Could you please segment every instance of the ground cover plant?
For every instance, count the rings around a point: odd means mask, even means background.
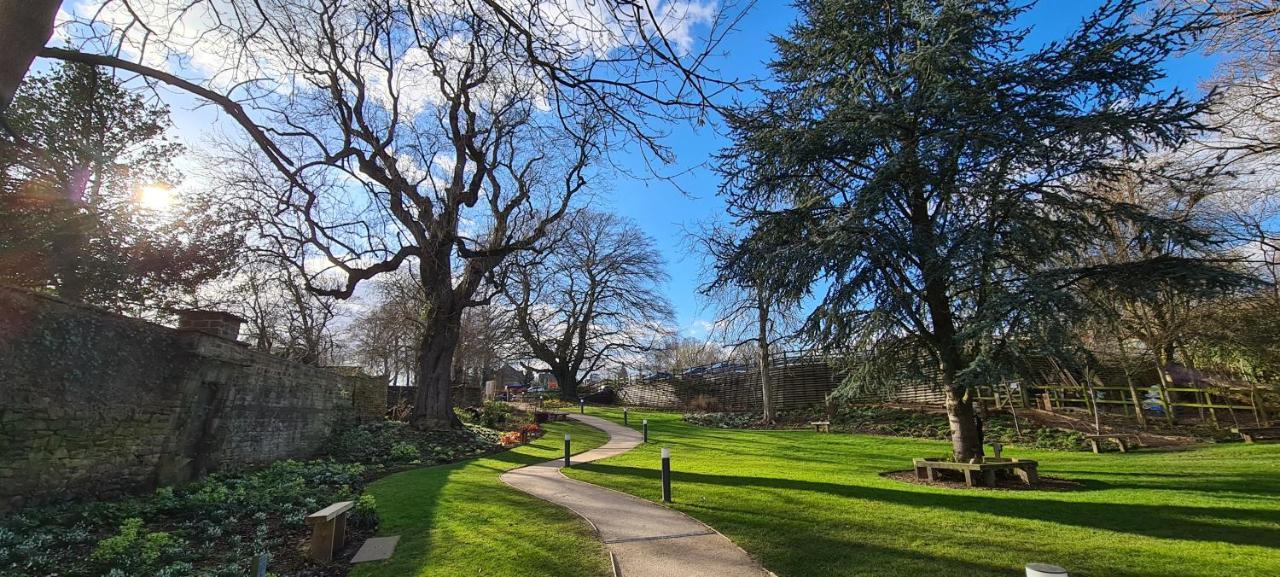
[[[944,441],[802,431],[713,429],[683,422],[680,414],[631,411],[631,423],[649,420],[651,443],[614,458],[574,467],[566,475],[654,501],[660,500],[659,449],[668,446],[672,452],[674,506],[721,531],[781,577],[872,576],[1008,576],[1021,574],[1024,563],[1036,561],[1063,564],[1074,577],[1268,577],[1280,574],[1280,444],[1224,444],[1177,451],[1143,451],[1124,455],[1056,452],[1017,448],[1010,455],[1041,460],[1041,474],[1078,481],[1082,487],[1070,492],[949,489],[909,484],[880,476],[883,472],[908,468],[912,457],[947,453]],[[621,410],[591,408],[590,413],[621,422]]]
[[[949,438],[947,415],[934,412],[879,406],[850,406],[839,409],[835,415],[828,417],[822,408],[779,411],[772,428],[807,428],[812,421],[830,421],[832,431],[944,440]],[[1089,446],[1083,433],[1041,426],[1024,419],[1020,419],[1021,435],[1009,415],[1003,414],[992,414],[982,422],[986,441],[1046,449],[1073,450],[1088,450]],[[761,413],[690,412],[684,415],[684,421],[702,426],[724,428],[763,428]]]
[[[0,520],[0,574],[6,577],[29,576],[134,576],[178,577],[192,575],[215,577],[249,575],[252,558],[266,551],[273,556],[272,569],[305,565],[294,545],[306,535],[304,516],[337,500],[357,500],[358,504],[349,522],[355,536],[370,531],[377,523],[372,499],[360,494],[370,468],[364,464],[326,461],[281,461],[256,471],[233,474],[217,474],[178,488],[164,487],[149,495],[114,500],[70,503],[26,509]]]
[[[450,462],[497,450],[498,433],[490,428],[471,426],[455,431],[420,431],[403,422],[383,421],[344,429],[336,433],[328,444],[327,455],[338,461],[393,465],[398,464],[415,464],[428,465]]]
[[[575,453],[602,445],[608,439],[602,431],[572,422],[545,423],[546,435],[525,446],[481,458],[438,467],[416,469],[391,475],[372,483],[366,492],[376,499],[380,521],[379,534],[401,536],[395,555],[390,560],[353,566],[352,577],[450,577],[475,574],[490,577],[526,577],[533,574],[561,577],[603,577],[610,574],[607,553],[587,523],[572,512],[520,492],[502,483],[498,475],[513,468],[559,458],[563,453],[563,435],[570,432]]]
[[[181,487],[164,487],[151,494],[111,500],[71,502],[28,508],[0,520],[0,577],[68,576],[240,577],[250,574],[252,559],[265,552],[272,557],[269,566],[274,574],[288,575],[307,570],[309,575],[342,574],[343,567],[316,569],[305,557],[301,544],[308,536],[304,516],[336,501],[355,500],[357,504],[348,523],[353,546],[377,526],[374,496],[362,493],[367,482],[393,469],[444,463],[499,451],[498,432],[473,426],[459,431],[422,432],[401,423],[387,422],[344,428],[329,441],[326,458],[309,461],[280,461],[263,468],[213,475]]]

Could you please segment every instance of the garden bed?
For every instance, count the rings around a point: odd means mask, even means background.
[[[0,520],[0,577],[87,577],[91,576],[226,577],[252,575],[252,562],[259,554],[268,553],[272,575],[322,577],[345,575],[349,566],[344,561],[322,566],[305,559],[308,530],[303,517],[336,501],[351,500],[358,502],[348,522],[348,545],[337,559],[346,559],[377,526],[373,497],[362,494],[366,483],[394,471],[461,460],[501,451],[497,431],[472,426],[452,432],[420,432],[402,423],[389,422],[346,429],[328,442],[329,451],[321,460],[283,461],[258,469],[216,474],[183,486],[162,488],[151,494],[106,501],[79,501],[25,508]]]

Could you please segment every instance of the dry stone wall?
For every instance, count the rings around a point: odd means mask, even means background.
[[[131,492],[191,479],[209,472],[313,455],[342,423],[381,418],[385,406],[386,379],[352,376],[254,351],[235,341],[191,330],[176,330],[15,289],[0,288],[0,510],[61,496]]]

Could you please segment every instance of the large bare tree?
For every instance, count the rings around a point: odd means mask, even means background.
[[[463,310],[487,300],[479,291],[484,277],[510,254],[531,248],[568,209],[606,153],[630,142],[662,161],[670,157],[660,138],[666,121],[703,115],[708,98],[731,85],[710,78],[705,59],[737,16],[733,10],[686,2],[576,2],[529,0],[203,0],[176,4],[157,0],[106,0],[91,17],[66,28],[77,50],[46,48],[42,55],[128,70],[189,92],[217,106],[244,130],[246,147],[230,147],[221,165],[222,184],[249,201],[261,240],[290,261],[302,263],[307,279],[343,277],[337,288],[310,282],[311,291],[345,299],[362,283],[408,264],[415,267],[427,303],[415,374],[418,390],[412,422],[422,428],[448,428],[456,422],[451,410],[450,380]]]
[[[652,239],[633,222],[608,213],[582,210],[561,223],[560,229],[546,238],[544,250],[513,256],[502,268],[496,283],[514,312],[514,326],[524,340],[530,356],[546,364],[558,382],[562,399],[577,400],[580,379],[626,357],[653,349],[667,333],[665,329],[675,314],[660,289],[666,278],[662,259]]]

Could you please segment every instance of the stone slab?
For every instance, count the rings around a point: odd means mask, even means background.
[[[376,537],[368,539],[360,548],[352,559],[350,563],[356,563],[385,560],[391,557],[400,538],[399,536],[389,536],[387,537]]]

